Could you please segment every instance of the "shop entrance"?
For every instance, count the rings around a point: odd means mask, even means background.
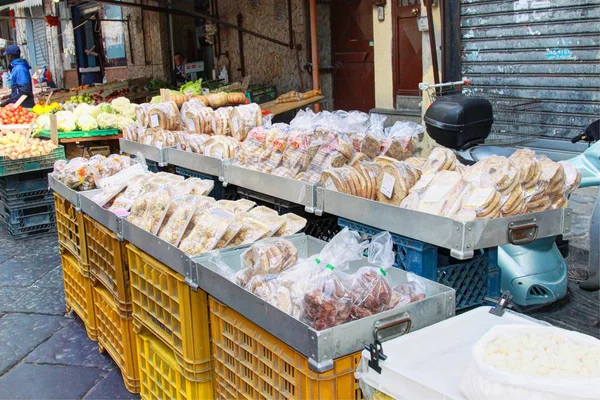
[[[334,0],[331,4],[332,60],[333,66],[333,96],[335,108],[346,110],[358,110],[367,112],[375,106],[374,72],[373,7],[371,0]]]
[[[398,102],[400,98],[407,96],[419,96],[418,84],[422,81],[422,35],[418,28],[417,19],[421,12],[421,4],[420,0],[393,0],[393,30],[394,34],[393,41],[394,92]]]

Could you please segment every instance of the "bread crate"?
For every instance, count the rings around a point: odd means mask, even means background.
[[[115,234],[87,215],[84,215],[84,229],[86,237],[87,253],[92,284],[94,285],[99,281],[114,297],[121,316],[131,318],[131,290],[129,282],[129,273],[128,269],[125,242],[119,240]]]
[[[100,352],[106,350],[120,369],[126,389],[133,393],[139,393],[140,389],[139,374],[136,344],[133,334],[133,326],[131,318],[122,316],[111,293],[102,287],[98,286],[92,288],[93,304],[97,330],[97,336]]]
[[[72,310],[81,318],[85,325],[87,333],[91,340],[97,341],[97,331],[93,304],[91,283],[88,274],[87,266],[82,266],[80,262],[67,250],[61,248],[61,257],[65,295],[66,311],[69,312]]]
[[[209,296],[212,339],[213,343],[215,372],[215,397],[221,399],[327,399],[361,399],[362,395],[354,374],[361,355],[360,351],[334,360],[333,369],[320,374],[310,370],[308,358],[299,353],[232,309]]]
[[[147,328],[174,350],[178,362],[183,369],[184,375],[192,378],[198,373],[205,373],[206,364],[211,358],[210,333],[209,327],[208,296],[203,290],[193,291],[182,276],[131,244],[127,244],[127,248],[133,309],[133,316],[143,326]]]
[[[213,399],[213,374],[212,368],[209,363],[206,370],[200,373],[193,379],[184,375],[178,362],[175,352],[147,330],[140,328],[135,334],[137,346],[140,381],[140,394],[143,399],[165,399],[180,400]]]
[[[58,235],[58,242],[67,249],[74,255],[87,267],[87,256],[86,239],[84,231],[83,214],[77,210],[76,206],[72,204],[64,198],[54,193],[56,220]]]

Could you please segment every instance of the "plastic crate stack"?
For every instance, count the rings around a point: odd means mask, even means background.
[[[54,204],[52,195],[48,188],[47,175],[52,170],[39,170],[30,172],[24,172],[0,177],[0,202],[1,206],[0,217],[5,224],[9,236],[15,240],[50,234],[54,234],[56,230],[56,223],[54,215]]]
[[[129,266],[134,330],[138,357],[140,384],[140,394],[143,399],[213,399],[213,388],[214,370],[212,357],[209,320],[208,295],[201,290],[194,291],[186,282],[185,278],[131,244],[126,244]]]
[[[392,238],[396,246],[396,267],[456,289],[456,311],[484,304],[486,303],[486,297],[495,298],[500,297],[501,271],[498,265],[498,248],[493,248],[477,251],[472,259],[466,260],[458,260],[439,250],[436,246],[419,241],[392,234]],[[372,236],[382,231],[366,225],[340,218],[338,222],[341,227],[347,227],[367,236]]]
[[[86,239],[82,213],[66,199],[55,193],[54,195],[57,231],[62,264],[66,306],[66,312],[74,311],[84,323],[88,335],[91,340],[97,341],[97,331],[94,311],[92,289],[89,266],[87,256]]]
[[[130,284],[126,248],[126,243],[118,238],[116,234],[88,216],[84,214],[83,221],[90,277],[92,303],[98,342],[100,352],[107,352],[121,370],[125,386],[131,393],[140,393],[140,384],[136,342],[134,335]]]

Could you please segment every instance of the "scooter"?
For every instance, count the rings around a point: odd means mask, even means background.
[[[509,290],[513,297],[512,302],[519,306],[537,306],[553,302],[565,296],[567,292],[567,271],[566,264],[557,246],[555,236],[536,240],[526,245],[506,245],[498,248],[498,261],[501,272],[502,291]],[[454,150],[463,163],[470,164],[495,154],[509,157],[516,149],[502,146],[486,146],[484,142],[490,132],[493,121],[493,115],[491,103],[485,99],[458,94],[434,100],[425,115],[425,121],[429,135],[438,143]],[[573,144],[583,139],[589,143],[597,142],[583,153],[568,161],[581,171],[582,177],[581,187],[600,186],[600,147],[598,129],[600,121],[596,121],[588,127],[584,133],[572,139]],[[590,271],[588,279],[580,287],[597,291],[600,263],[598,252],[600,241],[598,232],[600,220],[600,195],[596,202],[592,225],[589,267]],[[421,90],[439,90],[445,86],[452,86],[465,83],[462,81],[435,85],[419,84]]]

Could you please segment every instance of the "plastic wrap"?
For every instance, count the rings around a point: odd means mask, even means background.
[[[204,154],[204,149],[206,141],[210,138],[210,136],[205,134],[189,134],[187,138],[188,139],[188,143],[192,152],[200,154]]]
[[[377,200],[386,204],[394,205],[398,206],[408,194],[411,187],[421,178],[421,171],[410,164],[402,161],[396,161],[388,165],[382,167],[377,178],[377,185],[378,191],[377,196]]]
[[[373,315],[389,309],[392,301],[392,288],[387,275],[387,270],[392,267],[395,261],[392,238],[389,232],[383,232],[374,236],[371,241],[368,248],[368,261],[372,266],[361,267],[356,273],[352,274],[348,280],[348,285],[351,292],[352,302],[350,313],[350,319],[359,319]]]
[[[281,216],[285,221],[281,228],[272,236],[279,237],[283,237],[292,235],[297,233],[301,231],[306,227],[307,221],[306,219],[290,212]]]
[[[293,244],[287,240],[282,238],[273,238],[261,241],[253,245],[241,254],[241,258],[243,265],[251,270],[253,275],[266,275],[279,273],[294,265],[298,260],[297,250]]]
[[[183,193],[188,194],[199,196],[206,196],[213,190],[214,186],[214,181],[205,179],[195,178],[192,177],[185,180],[182,184],[184,185],[183,189]]]
[[[236,162],[238,164],[250,168],[256,166],[260,156],[266,148],[267,144],[267,138],[270,134],[270,129],[261,126],[255,128],[250,131],[247,138],[244,142],[239,156]]]
[[[565,173],[565,181],[564,194],[567,198],[572,192],[578,188],[581,182],[582,177],[580,171],[567,161],[559,161],[558,163],[562,165]]]
[[[226,232],[229,225],[233,222],[234,218],[233,214],[218,208],[213,208],[203,214],[202,218],[196,218],[196,223],[189,235],[182,240],[179,248],[185,253],[191,255],[197,255],[214,249]]]
[[[539,180],[542,172],[541,165],[536,158],[536,152],[530,149],[526,148],[517,150],[508,158],[513,161],[520,171],[520,184],[525,188],[532,186]]]
[[[87,162],[80,163],[76,161],[75,163],[71,163],[64,169],[64,179],[63,183],[68,187],[75,190],[84,191],[91,190],[96,187],[96,182],[101,177],[97,169]]]
[[[232,232],[231,239],[224,245],[235,246],[249,244],[269,236],[270,232],[270,227],[258,219],[244,212],[236,214],[236,220],[239,224],[239,229],[233,229]]]
[[[537,158],[542,171],[538,180],[535,184],[529,187],[525,188],[525,199],[527,212],[531,213],[543,211],[551,208],[553,203],[557,203],[559,207],[562,206],[560,198],[564,199],[565,195],[566,176],[564,166],[547,158],[543,155]]]
[[[453,171],[456,167],[456,155],[449,149],[441,147],[435,147],[432,151],[424,165],[422,169],[424,173],[434,173],[445,170]]]
[[[136,142],[141,142],[144,136],[144,132],[146,127],[144,127],[138,124],[131,124],[126,126],[123,130],[123,137],[124,139]]]
[[[215,206],[221,208],[234,214],[240,212],[247,212],[251,210],[256,204],[255,202],[245,199],[241,199],[236,201],[226,200],[220,200],[215,203]]]
[[[217,109],[214,113],[214,117],[212,121],[212,128],[215,135],[231,136],[230,123],[230,118],[229,116],[233,108],[231,107],[222,107]]]
[[[130,209],[130,213],[127,218],[127,220],[136,225],[141,226],[143,222],[143,218],[147,209],[153,198],[155,194],[153,190],[146,190],[135,198],[131,204]]]
[[[356,169],[351,167],[342,167],[338,168],[328,169],[322,173],[320,184],[328,189],[348,194],[365,198],[369,195],[368,190],[367,182],[363,175]]]
[[[146,209],[139,225],[143,229],[154,234],[156,234],[169,207],[171,201],[172,195],[171,191],[166,187],[164,187],[152,194],[151,198],[148,202]]]
[[[234,144],[226,137],[222,136],[213,136],[204,142],[204,155],[220,159],[227,159],[232,158],[236,153],[236,148]]]
[[[230,129],[231,135],[240,142],[244,141],[252,129],[262,124],[262,111],[259,105],[255,103],[250,103],[252,104],[238,106],[232,109],[230,116]]]
[[[58,160],[54,162],[52,176],[57,180],[62,182],[64,180],[65,176],[65,171],[68,165],[68,161],[66,160]]]
[[[394,309],[426,298],[426,290],[421,278],[413,273],[407,273],[407,282],[402,282],[396,285],[392,290],[392,297],[388,309]]]
[[[315,156],[320,146],[321,141],[315,139],[312,132],[301,130],[292,130],[289,135],[286,149],[284,153],[280,166],[276,167],[272,172],[274,175],[281,176],[288,178],[294,178],[307,169]]]
[[[137,105],[135,109],[136,119],[137,123],[144,128],[149,127],[149,119],[148,114],[150,110],[152,105],[148,103],[144,103],[144,104]]]
[[[365,192],[366,196],[362,196],[368,199],[375,200],[377,199],[378,187],[377,180],[381,167],[377,163],[371,162],[363,162],[353,166],[365,180],[366,187]]]
[[[277,130],[275,134],[265,150],[261,154],[258,159],[257,169],[262,172],[266,173],[270,173],[281,165],[288,141],[289,129]]]
[[[386,119],[384,115],[372,114],[370,118],[370,124],[369,128],[352,136],[353,146],[356,152],[360,152],[370,159],[377,157],[381,152],[383,148],[385,140],[383,124]]]
[[[102,181],[107,178],[116,175],[131,166],[132,162],[129,157],[115,154],[111,154],[108,158],[103,159],[99,164],[97,168],[102,178],[104,178]],[[136,168],[136,172],[141,173],[144,169],[140,164],[136,164],[139,168]],[[98,187],[104,187],[103,183],[98,181]],[[90,159],[90,163],[93,163],[92,159]]]
[[[200,116],[202,112],[201,110],[205,107],[204,103],[196,99],[192,99],[184,103],[181,108],[180,113],[182,122],[182,126],[185,131],[189,133],[202,133],[202,127],[199,122]]]
[[[213,135],[213,121],[215,117],[215,113],[213,109],[208,107],[199,107],[195,105],[186,110],[184,114],[184,124],[188,133],[206,134]]]
[[[181,116],[178,107],[174,101],[151,104],[148,113],[148,128],[158,128],[166,130],[179,130],[181,125]]]
[[[413,155],[416,149],[416,147],[418,136],[424,133],[425,129],[422,125],[409,121],[398,121],[386,131],[386,138],[383,143],[383,149],[382,154],[389,157],[399,160],[405,160]]]
[[[177,145],[176,136],[173,131],[156,128],[149,128],[147,131],[147,135],[145,143],[159,148],[173,147]]]
[[[158,232],[158,236],[172,245],[178,246],[195,211],[199,203],[199,197],[191,194],[186,196],[179,196],[173,199],[169,206],[169,210],[165,216],[163,223]]]
[[[353,147],[348,137],[342,134],[329,134],[319,148],[305,173],[303,175],[301,180],[315,184],[320,181],[322,172],[327,169],[340,167],[347,163],[352,157]]]

